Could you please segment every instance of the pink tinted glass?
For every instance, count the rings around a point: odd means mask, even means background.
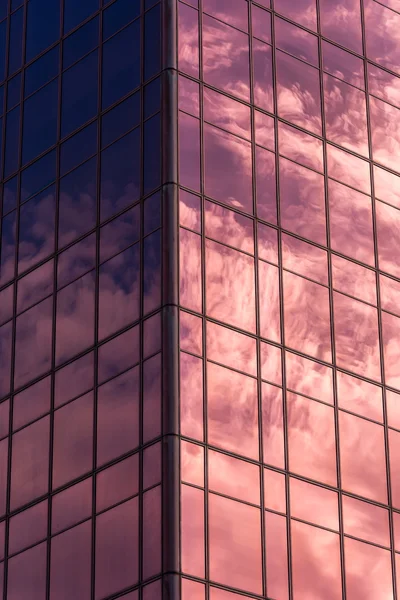
[[[267,590],[270,597],[284,600],[288,600],[288,566],[287,531],[287,521],[285,517],[268,512],[265,512],[266,560]]]
[[[282,390],[277,387],[264,383],[262,385],[262,413],[263,435],[263,457],[264,463],[280,468],[285,468],[284,445],[283,418],[283,411]]]
[[[260,486],[259,467],[243,460],[234,458],[222,453],[208,450],[208,483],[210,491],[214,491],[234,498],[240,500],[254,504],[260,504]]]
[[[315,0],[299,0],[295,3],[291,0],[275,0],[274,7],[277,12],[304,26],[315,31],[317,27],[316,4]]]
[[[247,3],[243,0],[232,2],[229,0],[203,0],[203,11],[219,19],[219,20],[238,28],[247,31],[248,27],[248,8]]]
[[[343,515],[344,533],[360,539],[388,547],[390,546],[389,525],[389,514],[387,510],[366,502],[346,496],[342,496],[343,510]]]
[[[277,47],[315,66],[318,66],[318,38],[302,29],[280,18],[276,17],[275,20],[275,41]]]
[[[256,361],[256,340],[250,336],[244,335],[227,328],[207,321],[207,357],[208,359],[255,376],[257,374]]]
[[[361,24],[360,3],[356,0],[340,0],[333,2],[330,0],[320,0],[320,8],[321,30],[323,35],[343,46],[358,53],[362,53],[362,43]]]
[[[345,552],[346,586],[347,596],[348,600],[357,600],[360,598],[367,600],[393,600],[391,563],[391,556],[389,551],[361,542],[346,537],[344,546]]]
[[[180,2],[178,4],[178,15],[179,23],[178,28],[179,32],[178,53],[178,65],[180,70],[194,77],[198,77],[199,73],[199,43],[198,20],[198,11],[195,10]]]
[[[316,398],[330,404],[333,404],[333,392],[332,369],[319,363],[290,352],[286,352],[286,383],[288,388],[299,393]]]
[[[184,573],[190,574],[199,577],[204,577],[204,570],[205,566],[204,559],[204,491],[185,485],[181,485],[181,507],[182,512],[181,523],[182,547],[182,569]]]
[[[333,492],[322,487],[310,484],[295,478],[290,478],[290,490],[291,516],[318,525],[338,531],[339,527],[338,514],[338,497],[336,492]]]

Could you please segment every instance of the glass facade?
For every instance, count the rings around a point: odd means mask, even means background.
[[[400,2],[396,0],[183,0],[178,2],[180,297],[181,560],[183,600],[233,600],[266,598],[277,600],[392,600],[400,597],[400,258]]]
[[[0,599],[11,600],[400,600],[400,0],[0,0]]]

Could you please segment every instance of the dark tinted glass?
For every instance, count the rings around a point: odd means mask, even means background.
[[[62,176],[64,174],[94,154],[95,154],[97,147],[97,123],[93,123],[88,126],[62,144],[61,149],[61,164],[60,168]]]
[[[56,152],[53,150],[21,172],[21,202],[22,202],[35,194],[45,187],[50,183],[55,180],[56,172]]]
[[[52,44],[58,40],[60,31],[60,0],[29,0],[27,10],[26,56],[26,60],[29,61]]]
[[[53,81],[37,92],[24,103],[24,124],[23,133],[22,162],[25,164],[47,149],[56,142],[57,134],[57,112],[58,88],[57,81]]]
[[[61,134],[63,138],[97,114],[97,104],[98,90],[97,86],[98,74],[98,55],[96,50],[65,72],[63,75],[62,90],[62,101]]]
[[[27,68],[25,72],[25,97],[33,93],[52,79],[58,74],[59,62],[59,47],[57,46],[38,59]]]
[[[63,44],[63,68],[67,68],[97,46],[99,41],[99,18],[96,17],[80,28],[66,39]]]
[[[99,0],[87,0],[83,2],[80,0],[64,0],[64,33],[67,33],[92,14],[99,8]]]
[[[118,0],[103,12],[103,39],[106,39],[115,33],[125,25],[140,15],[140,0]]]
[[[157,78],[144,87],[144,117],[147,118],[159,110],[160,110],[161,96],[161,82],[159,78]]]
[[[135,127],[140,121],[140,93],[138,92],[119,104],[104,115],[102,119],[102,148],[108,145],[112,142],[117,139],[127,131]]]
[[[16,171],[19,165],[19,142],[20,120],[20,107],[18,106],[8,113],[6,119],[5,155],[4,172],[4,176],[6,177]]]
[[[7,110],[9,110],[19,103],[20,99],[21,77],[20,73],[8,81],[7,90]]]
[[[9,54],[8,61],[8,74],[11,75],[21,67],[22,63],[22,53],[23,31],[23,9],[20,9],[11,16],[10,29]]]
[[[156,74],[160,71],[161,49],[160,22],[160,5],[157,5],[155,8],[145,14],[144,25],[144,77],[145,81]]]

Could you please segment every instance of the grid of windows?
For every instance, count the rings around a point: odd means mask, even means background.
[[[399,256],[400,210],[400,6],[398,0],[235,0],[178,0],[180,297],[181,559],[183,600],[237,600],[241,598],[367,600],[399,598],[400,568],[400,412],[400,263]]]
[[[9,600],[97,600],[122,596],[127,600],[154,600],[160,598],[162,501],[161,496],[161,346],[162,342],[161,293],[161,5],[153,0],[0,0],[0,160],[1,196],[0,279],[0,597]]]

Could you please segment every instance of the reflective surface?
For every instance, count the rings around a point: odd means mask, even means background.
[[[392,599],[399,598],[400,420],[400,264],[399,260],[400,208],[399,116],[400,112],[400,4],[395,0],[298,0],[179,1],[179,41],[180,197],[180,365],[182,519],[182,598],[229,600],[249,597],[282,600],[328,600]]]
[[[16,0],[0,4],[0,155],[0,179],[0,598],[20,600],[104,599],[119,596],[136,600],[161,596],[155,581],[161,574],[161,446],[157,442],[161,435],[161,252],[160,31],[160,3],[138,1]]]

